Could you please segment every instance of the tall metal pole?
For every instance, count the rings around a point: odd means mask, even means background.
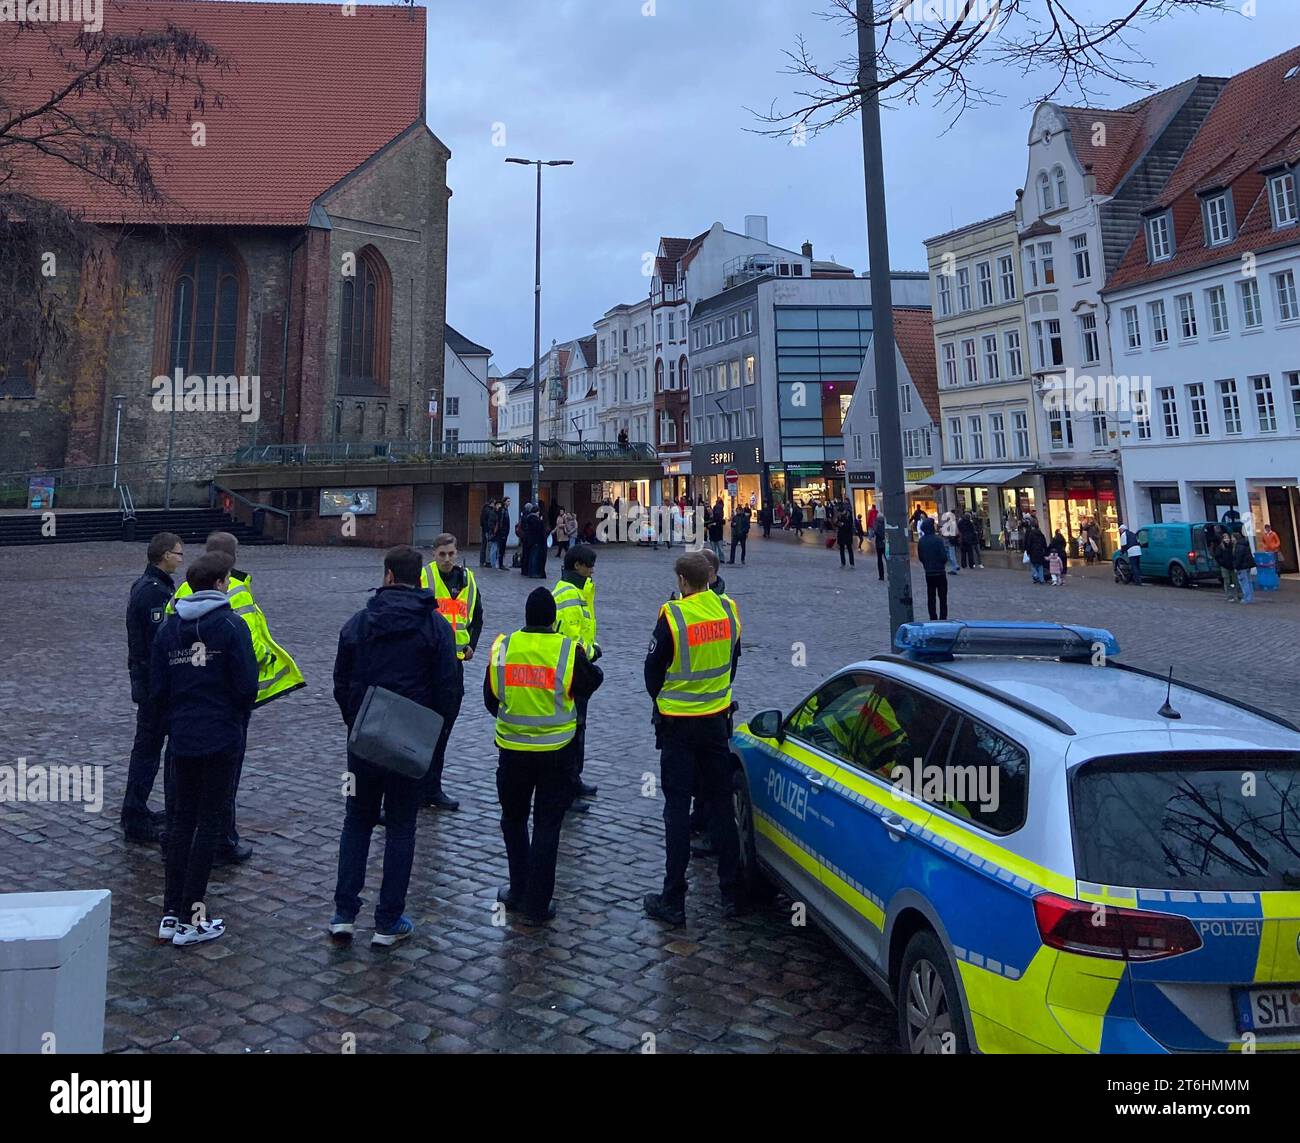
[[[531,491],[529,499],[535,503],[540,492],[540,399],[541,385],[540,362],[541,318],[541,236],[542,214],[542,162],[537,160],[535,274],[534,358]]]
[[[173,383],[169,429],[168,447],[166,463],[166,482],[164,504],[164,509],[171,510],[173,456],[174,448],[176,404],[179,398],[178,387]]]
[[[887,562],[890,640],[900,625],[913,620],[906,497],[892,310],[892,288],[888,242],[879,99],[876,38],[872,0],[856,0],[857,34],[859,57],[858,79],[863,145],[870,284],[881,470],[879,486],[884,494],[888,557]]]
[[[125,395],[115,395],[116,417],[113,467],[114,465],[113,487],[115,491],[118,487],[120,438],[122,404],[125,399]]]

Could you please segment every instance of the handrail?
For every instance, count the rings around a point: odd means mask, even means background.
[[[119,482],[118,488],[120,508],[124,520],[136,520],[136,509],[129,486],[126,482]]]
[[[532,454],[532,439],[498,439],[435,441],[431,452],[428,443],[402,441],[317,443],[313,444],[274,444],[245,447],[237,450],[230,464],[234,466],[257,466],[270,464],[393,463],[435,463],[479,457],[489,459],[505,457],[528,459]],[[617,442],[546,438],[539,443],[542,459],[556,460],[568,457],[586,459],[638,460],[654,464],[658,458],[653,446],[643,441],[620,446]]]
[[[254,500],[213,480],[211,484],[211,489],[247,506],[253,511],[260,510],[275,515],[283,517],[285,521],[285,543],[288,544],[293,515],[287,510]]]
[[[117,465],[109,464],[68,467],[43,471],[29,470],[0,473],[0,489],[9,486],[20,486],[25,490],[30,477],[37,476],[53,480],[56,487],[89,487],[112,484],[116,478],[119,484],[126,478],[124,474],[133,473],[137,482],[148,482],[150,470],[158,470],[157,480],[165,477],[167,462],[166,457],[155,460],[124,461]],[[188,479],[182,472],[200,470],[205,480],[214,469],[229,461],[230,453],[187,457],[176,457],[172,459],[173,481]]]

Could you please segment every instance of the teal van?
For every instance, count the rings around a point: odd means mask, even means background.
[[[1145,525],[1136,532],[1142,549],[1141,572],[1143,579],[1167,579],[1175,587],[1187,587],[1205,581],[1220,582],[1219,566],[1208,545],[1215,526],[1213,522],[1171,522]],[[1117,551],[1113,558],[1114,577],[1117,582],[1129,582],[1132,577],[1128,559],[1123,551]]]

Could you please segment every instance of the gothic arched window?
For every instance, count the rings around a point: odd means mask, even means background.
[[[367,246],[356,252],[354,274],[343,278],[340,303],[339,366],[339,392],[353,394],[373,394],[386,391],[388,386],[389,345],[391,333],[391,276],[385,260],[373,246]]]
[[[204,247],[185,254],[175,265],[164,289],[167,319],[164,371],[170,376],[178,367],[187,375],[227,375],[239,373],[242,356],[241,338],[246,297],[246,279],[242,262],[236,254],[221,247]]]

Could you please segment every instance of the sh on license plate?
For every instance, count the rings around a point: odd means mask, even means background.
[[[1300,984],[1235,990],[1235,997],[1239,1031],[1265,1032],[1300,1029]]]

